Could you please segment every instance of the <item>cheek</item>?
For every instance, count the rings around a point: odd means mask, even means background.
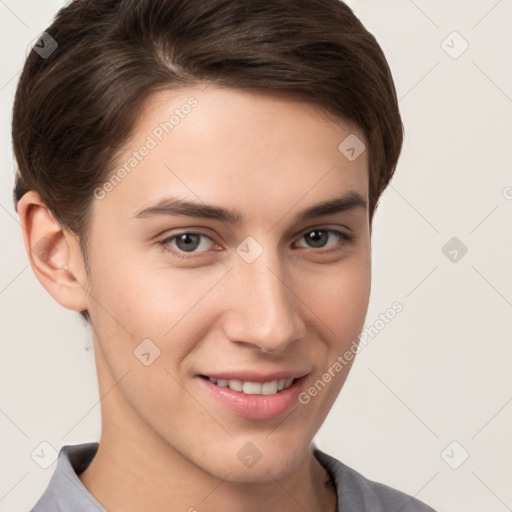
[[[171,355],[174,363],[183,358],[192,347],[194,340],[199,340],[206,334],[202,330],[208,326],[207,314],[213,311],[212,306],[208,299],[208,294],[226,271],[222,269],[212,270],[207,272],[196,269],[175,269],[132,260],[126,257],[117,265],[107,259],[95,267],[92,292],[92,321],[103,338],[104,343],[109,345],[106,351],[116,349],[115,357],[116,361],[120,359],[120,353],[126,352],[128,361],[124,360],[124,364],[129,361],[133,351],[143,340],[150,339],[161,352],[161,360],[166,359]]]
[[[316,273],[302,280],[301,291],[301,296],[318,320],[314,323],[322,328],[322,338],[333,348],[341,350],[359,335],[364,325],[370,296],[371,278],[371,262],[369,258],[361,257],[354,257],[326,270],[322,273]]]

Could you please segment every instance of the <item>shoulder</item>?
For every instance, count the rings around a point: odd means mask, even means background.
[[[355,470],[342,463],[342,462],[314,447],[314,454],[317,459],[332,476],[336,486],[339,509],[348,512],[361,512],[365,511],[378,512],[436,512],[434,509],[412,496],[384,484],[370,480]]]

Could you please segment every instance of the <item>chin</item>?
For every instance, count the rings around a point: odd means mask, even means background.
[[[278,446],[264,437],[259,440],[252,441],[248,439],[235,438],[230,441],[229,446],[224,446],[209,454],[208,460],[202,459],[199,464],[203,470],[215,477],[232,482],[245,483],[266,482],[285,477],[298,466],[305,456],[309,456],[308,444],[298,444],[290,439],[285,445],[281,442]],[[302,450],[297,447],[302,446]]]

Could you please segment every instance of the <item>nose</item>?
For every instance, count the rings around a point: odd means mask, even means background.
[[[224,327],[226,335],[231,341],[250,345],[264,352],[275,353],[283,352],[295,341],[303,337],[305,330],[305,324],[300,315],[300,309],[304,299],[299,296],[289,275],[277,256],[267,248],[253,263],[249,263],[238,257],[235,266],[231,272],[231,285],[228,290],[231,296],[229,312]]]

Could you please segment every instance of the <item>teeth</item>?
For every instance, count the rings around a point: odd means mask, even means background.
[[[282,379],[261,383],[246,381],[218,379],[211,377],[207,380],[221,387],[227,387],[235,391],[242,392],[246,394],[256,394],[271,395],[290,387],[293,382],[294,378]]]
[[[228,381],[229,387],[230,389],[241,392],[243,391],[243,382],[239,380],[230,380]]]
[[[248,394],[261,394],[262,387],[262,383],[250,382],[244,382],[243,385],[243,393]]]
[[[278,382],[279,381],[275,380],[274,381],[263,383],[261,387],[261,393],[265,395],[268,395],[277,393],[278,389]]]

